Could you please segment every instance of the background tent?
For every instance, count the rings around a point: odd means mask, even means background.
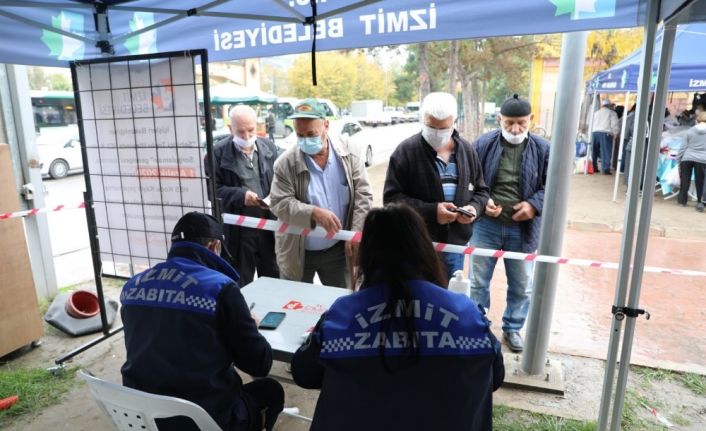
[[[0,45],[0,61],[8,63],[66,67],[69,60],[96,58],[103,52],[125,55],[207,48],[209,61],[255,58],[312,51],[312,16],[317,16],[316,50],[346,49],[427,41],[561,32],[638,26],[644,24],[644,10],[648,0],[599,0],[589,1],[567,0],[434,0],[318,0],[315,12],[307,0],[220,0],[214,1],[176,0],[169,2],[158,0],[45,0],[41,2],[29,1],[0,1],[0,40],[13,42]]]
[[[706,48],[706,23],[688,24],[678,26],[675,40],[673,58],[670,75],[669,91],[700,91],[706,89]],[[592,79],[589,91],[595,89],[600,93],[615,93],[636,92],[638,84],[638,78],[642,51],[638,49],[614,66],[598,74]],[[655,57],[660,56],[663,34],[661,30],[656,37],[656,46]],[[653,64],[651,88],[655,89],[657,65]]]

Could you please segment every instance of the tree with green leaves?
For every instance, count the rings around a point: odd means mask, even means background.
[[[307,54],[298,56],[289,71],[288,76],[289,87],[294,96],[300,98],[313,97],[326,98],[330,99],[340,107],[347,106],[354,100],[373,99],[384,99],[385,74],[381,67],[360,51],[350,51],[348,52],[329,52],[317,53],[317,86],[312,86],[311,63],[311,56]]]

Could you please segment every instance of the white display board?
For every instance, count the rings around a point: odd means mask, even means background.
[[[117,61],[102,60],[75,64],[72,70],[79,97],[78,103],[82,130],[82,142],[85,152],[85,173],[92,197],[103,272],[110,275],[131,276],[166,259],[173,227],[182,214],[192,211],[211,213],[203,164],[207,152],[206,145],[200,142],[201,125],[206,124],[198,98],[203,85],[195,71],[195,57],[179,53],[180,55]]]

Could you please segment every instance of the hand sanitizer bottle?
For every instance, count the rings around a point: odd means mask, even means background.
[[[470,280],[463,277],[464,275],[463,270],[458,270],[454,272],[453,277],[449,280],[448,290],[456,293],[460,293],[470,297]]]

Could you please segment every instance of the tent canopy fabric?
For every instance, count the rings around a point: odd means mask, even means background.
[[[210,62],[308,52],[312,49],[312,16],[316,15],[316,47],[318,51],[411,43],[426,41],[534,34],[639,26],[644,24],[646,0],[476,0],[318,0],[315,15],[309,0],[174,0],[170,2],[159,0],[74,0],[0,1],[0,40],[13,42],[0,45],[0,62],[50,66],[66,66],[70,60],[97,58],[105,52],[119,56],[207,48]]]
[[[706,24],[702,23],[678,25],[674,47],[669,86],[669,91],[683,91],[688,92],[706,90],[706,36]],[[642,50],[638,49],[614,66],[598,74],[592,79],[589,91],[596,89],[601,93],[621,93],[637,91],[639,70],[642,56]],[[659,58],[662,42],[662,30],[656,37],[655,59]],[[652,89],[655,85],[657,64],[653,64],[652,73]]]
[[[224,83],[210,87],[210,95],[211,103],[232,104],[257,104],[261,103],[268,104],[273,104],[277,102],[277,96],[265,92],[248,89],[240,85],[229,83]],[[201,94],[198,98],[202,99]]]

